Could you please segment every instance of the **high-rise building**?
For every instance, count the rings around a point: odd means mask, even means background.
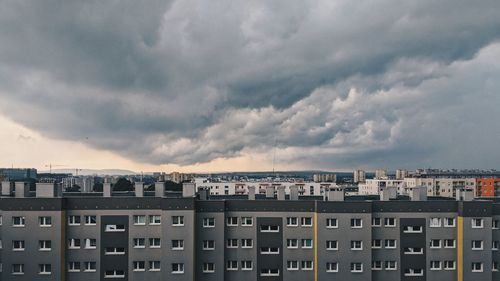
[[[396,170],[396,175],[395,175],[397,180],[401,180],[407,177],[408,177],[409,174],[407,170],[399,169]]]
[[[494,177],[490,177],[492,178],[476,178],[477,196],[480,197],[500,197],[500,178]]]
[[[324,174],[313,174],[313,181],[316,182],[336,182],[336,175],[332,173],[326,173]]]
[[[364,170],[355,170],[353,173],[353,179],[354,183],[360,183],[365,182],[366,178],[366,175]]]
[[[7,179],[12,181],[30,179],[37,179],[37,170],[33,168],[0,168],[0,175]]]
[[[254,281],[266,280],[289,281],[316,280],[404,281],[419,280],[500,280],[498,250],[500,238],[500,203],[486,200],[472,201],[466,195],[459,200],[423,200],[417,201],[385,200],[344,200],[340,189],[325,190],[327,197],[279,197],[275,200],[271,194],[260,196],[195,196],[193,184],[188,185],[182,196],[164,197],[164,183],[156,183],[155,196],[145,196],[142,184],[136,185],[136,196],[111,196],[109,184],[104,185],[103,197],[74,196],[70,197],[59,197],[54,184],[37,185],[36,198],[26,198],[25,184],[15,184],[15,198],[9,197],[13,185],[9,182],[1,187],[10,192],[0,200],[0,215],[3,222],[0,233],[3,248],[0,252],[1,280],[140,280],[212,281],[227,280]]]
[[[377,169],[375,172],[375,177],[376,179],[380,179],[387,178],[387,174],[386,170],[381,169]]]

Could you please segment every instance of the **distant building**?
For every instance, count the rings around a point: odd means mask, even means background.
[[[313,181],[316,182],[336,182],[336,175],[332,173],[329,173],[325,174],[314,174],[313,177]]]
[[[33,168],[0,168],[0,176],[2,176],[6,179],[13,181],[17,180],[30,179],[37,179],[37,170]]]
[[[387,178],[387,174],[386,170],[381,169],[377,169],[375,172],[375,178],[378,179],[382,179]]]
[[[496,177],[492,178],[477,178],[476,181],[476,192],[478,197],[499,197],[500,195],[500,178]]]
[[[396,175],[395,176],[397,180],[401,180],[409,176],[409,172],[406,170],[401,169],[397,169],[396,171]]]
[[[353,182],[356,183],[360,183],[365,182],[366,178],[366,174],[364,170],[355,170],[353,173]]]
[[[186,174],[177,172],[172,172],[170,175],[170,180],[177,183],[182,183],[182,182],[191,180],[193,177],[194,176],[190,174]]]

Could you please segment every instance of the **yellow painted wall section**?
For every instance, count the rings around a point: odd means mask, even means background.
[[[314,281],[318,281],[318,216],[316,212],[315,211],[313,219],[314,218],[313,222],[314,226],[314,270]]]
[[[457,225],[457,281],[463,281],[463,229],[463,217],[459,216],[458,218]]]

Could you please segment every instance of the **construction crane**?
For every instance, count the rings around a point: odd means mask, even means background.
[[[63,167],[67,165],[54,165],[50,163],[46,165],[45,166],[45,167],[49,167],[49,173],[53,174],[52,173],[52,167]]]

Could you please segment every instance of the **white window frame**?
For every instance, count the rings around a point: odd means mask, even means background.
[[[145,261],[133,261],[132,266],[132,271],[137,272],[142,272],[146,271],[146,265]]]
[[[149,248],[151,248],[156,249],[161,248],[161,238],[153,237],[154,238],[149,238],[148,240],[149,244]]]
[[[331,251],[337,251],[338,249],[338,240],[327,240],[326,243],[326,250]],[[333,245],[334,245],[334,247],[330,247]]]
[[[476,229],[480,229],[484,228],[484,219],[480,218],[472,218],[471,221],[471,228]],[[474,222],[478,222],[479,220],[480,224],[478,225]]]
[[[434,228],[441,227],[442,225],[442,218],[436,217],[434,217],[429,219],[429,227]]]
[[[176,226],[176,227],[180,226],[184,226],[184,216],[172,216],[172,226]]]
[[[471,272],[475,273],[484,272],[484,266],[482,262],[472,262],[471,266],[472,268]],[[480,267],[481,268],[476,269],[475,265],[479,265]]]
[[[215,250],[215,240],[203,240],[202,243],[202,250],[206,250],[204,251],[211,250]]]
[[[70,272],[80,272],[81,268],[80,262],[70,261],[69,263],[68,261],[68,266],[67,271]]]
[[[238,261],[236,260],[228,260],[226,263],[226,270],[229,271],[237,271],[239,267],[238,265]]]
[[[238,239],[230,238],[226,240],[226,248],[232,248],[230,249],[238,248],[239,246],[239,244]]]
[[[351,218],[351,228],[355,229],[359,229],[363,228],[363,220],[360,218]],[[358,224],[357,222],[359,222],[359,226]]]
[[[362,251],[363,249],[363,241],[361,240],[351,240],[350,243],[350,249],[353,251]],[[359,243],[359,248],[358,246]]]
[[[314,245],[314,243],[313,239],[301,239],[301,248],[306,249],[312,249]],[[308,245],[308,242],[310,242],[310,245]]]
[[[452,260],[450,261],[445,261],[443,262],[443,266],[444,270],[456,270],[456,261]],[[447,263],[452,263],[453,266],[451,267],[447,266],[450,265]]]
[[[298,225],[298,217],[288,217],[286,218],[287,222],[286,220],[286,225],[289,227],[297,227]]]
[[[84,224],[88,226],[93,226],[97,225],[97,216],[95,215],[85,215],[84,218]],[[92,222],[92,219],[94,219],[94,222]]]
[[[97,267],[97,263],[93,261],[86,261],[85,263],[84,261],[84,266],[83,271],[86,272],[96,272]]]
[[[329,273],[334,273],[339,272],[339,266],[337,262],[327,262],[326,265],[326,272]]]
[[[397,270],[397,261],[385,261],[384,264],[384,269],[388,271],[393,271]]]
[[[442,265],[441,261],[431,260],[430,263],[429,269],[434,271],[438,270],[442,270]]]
[[[68,225],[71,226],[77,226],[81,225],[81,216],[77,215],[72,215],[68,216]]]
[[[363,271],[363,263],[357,262],[352,262],[350,265],[350,272],[353,273],[362,273]],[[360,269],[357,268],[359,265]],[[354,265],[354,269],[353,267]]]
[[[161,215],[149,215],[149,225],[161,225]]]
[[[274,233],[279,232],[279,225],[261,225],[260,230],[260,232],[267,233]]]
[[[52,217],[50,216],[39,216],[39,226],[42,227],[51,227],[52,225]],[[47,222],[48,221],[50,222]]]
[[[215,271],[215,263],[211,262],[209,263],[203,263],[202,268],[202,272],[205,273],[214,273]]]
[[[287,248],[290,249],[298,249],[299,247],[299,239],[288,239],[286,240],[287,242]]]
[[[246,239],[241,239],[241,248],[247,248],[245,249],[253,248],[253,241],[252,239],[244,238]]]
[[[68,249],[80,249],[81,247],[81,240],[77,238],[70,238],[68,241]]]
[[[26,245],[25,240],[13,240],[12,243],[12,251],[25,251],[25,247]]]
[[[105,225],[105,232],[125,232],[125,225],[121,224],[109,224]]]
[[[146,225],[146,215],[133,215],[133,225],[139,226],[143,226]]]
[[[12,264],[12,275],[24,275],[24,264]],[[18,268],[18,270],[15,269]]]
[[[384,242],[384,248],[387,249],[396,249],[397,247],[397,240],[395,239],[385,239]],[[393,245],[390,244],[393,242]]]
[[[25,216],[13,216],[12,219],[12,226],[15,227],[25,227],[26,221],[26,220]],[[17,222],[16,224],[16,220],[19,220],[18,224]]]
[[[338,219],[336,218],[327,218],[326,221],[326,228],[329,229],[334,229],[338,228]]]
[[[298,271],[299,269],[299,262],[296,260],[287,260],[287,270],[290,271]]]
[[[173,239],[172,242],[172,250],[184,250],[184,240],[180,239]],[[175,245],[176,244],[178,245]]]
[[[444,218],[444,227],[448,227],[451,228],[456,227],[456,218],[452,217],[446,217],[448,218]],[[452,222],[452,224],[449,223],[449,220],[453,221]]]
[[[161,271],[161,261],[153,260],[155,261],[149,261],[148,264],[148,271],[156,272]],[[184,271],[184,264],[182,264],[182,268]]]
[[[242,260],[241,263],[241,270],[246,271],[254,270],[253,269],[253,262],[250,260]]]
[[[253,225],[253,217],[241,217],[241,226],[248,227],[254,226]]]
[[[301,217],[301,226],[304,227],[312,227],[313,225],[313,218],[311,217]]]
[[[51,251],[52,249],[51,244],[52,246],[51,240],[39,240],[39,251]],[[50,247],[47,247],[47,244],[50,244]]]
[[[310,271],[314,269],[314,262],[310,260],[304,260],[306,261],[301,261],[301,270],[306,271]]]
[[[235,227],[239,225],[239,221],[238,217],[226,217],[226,226],[233,227]]]
[[[480,240],[472,240],[471,243],[471,249],[475,251],[484,250],[484,241]],[[480,243],[480,247],[475,247],[476,242],[479,242]]]
[[[84,249],[96,249],[97,247],[97,239],[91,238],[85,238],[84,241]],[[95,245],[92,245],[93,244]]]
[[[451,249],[455,249],[456,247],[456,240],[454,239],[444,239],[443,242],[444,248]],[[453,245],[451,246],[447,245],[447,241],[452,241],[453,243]]]
[[[396,218],[392,217],[388,217],[384,218],[384,227],[396,227],[397,225],[397,223]]]
[[[438,249],[442,248],[442,241],[439,239],[431,239],[429,247],[431,249]],[[435,246],[434,242],[438,242],[437,246],[436,244]]]

